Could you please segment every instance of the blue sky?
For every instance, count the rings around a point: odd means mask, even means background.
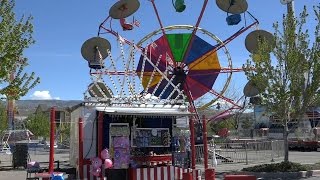
[[[34,36],[36,43],[26,50],[24,54],[29,60],[29,65],[26,71],[34,71],[41,79],[41,83],[29,92],[23,99],[50,99],[73,100],[79,100],[83,99],[83,93],[91,82],[87,63],[82,57],[80,51],[81,46],[85,40],[97,35],[98,26],[108,15],[109,9],[117,0],[89,0],[85,1],[73,0],[48,0],[44,1],[34,0],[16,0],[16,14],[19,18],[22,14],[34,16]],[[171,0],[155,0],[162,22],[166,26],[178,24],[189,24],[194,25],[198,17],[203,1],[197,0],[185,0],[187,7],[183,13],[176,13],[171,3]],[[266,1],[258,0],[247,0],[249,6],[248,11],[254,15],[260,22],[259,28],[273,32],[272,24],[277,21],[281,21],[283,13],[286,13],[286,6],[282,5],[279,0],[270,0]],[[227,26],[225,19],[227,14],[218,8],[214,0],[209,0],[208,5],[199,27],[208,30],[222,39],[226,39],[238,30],[244,25],[244,20],[236,26]],[[114,20],[112,25],[113,29],[117,30],[122,36],[130,40],[138,41],[147,34],[159,28],[156,17],[151,4],[148,0],[140,0],[141,5],[134,18],[140,21],[141,25],[140,27],[128,32],[124,32],[120,30],[118,21]],[[246,35],[254,29],[250,29],[227,45],[234,67],[241,67],[244,62],[248,59],[249,54],[245,48],[244,41]],[[247,80],[242,72],[233,74],[232,86],[241,92]],[[295,7],[296,13],[300,12],[305,4],[312,15],[312,6],[317,4],[320,0],[295,0]],[[316,24],[312,18],[308,22],[308,27],[312,27]],[[103,37],[109,39],[114,38],[109,35]],[[113,49],[117,49],[117,45],[113,45]],[[253,22],[248,18],[247,23]],[[127,19],[131,20],[131,16]]]

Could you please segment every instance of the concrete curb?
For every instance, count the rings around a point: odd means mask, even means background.
[[[263,180],[274,179],[280,178],[282,180],[290,180],[303,178],[312,177],[320,177],[320,170],[312,170],[308,171],[292,172],[247,172],[243,171],[239,172],[225,173],[226,174],[239,174],[254,175],[258,178],[262,178]]]

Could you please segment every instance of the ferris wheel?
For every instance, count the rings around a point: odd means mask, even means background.
[[[199,26],[207,7],[208,0],[204,0],[201,10],[194,25],[174,25],[164,26],[157,7],[156,0],[150,0],[151,6],[156,16],[159,26],[139,40],[128,40],[121,32],[113,30],[115,26],[121,26],[122,31],[134,33],[134,29],[140,27],[140,22],[135,20],[128,22],[128,17],[133,15],[140,7],[140,2],[136,0],[119,0],[109,9],[109,15],[99,26],[98,36],[91,38],[84,42],[81,49],[82,56],[88,61],[92,82],[85,93],[85,100],[92,102],[105,103],[105,106],[137,104],[159,104],[184,105],[188,106],[189,110],[197,114],[197,110],[205,110],[211,108],[218,101],[222,101],[230,106],[216,116],[230,111],[242,109],[240,98],[236,99],[225,95],[231,81],[233,73],[242,71],[241,67],[233,67],[231,56],[227,48],[227,44],[251,28],[255,28],[255,30],[248,34],[245,44],[248,51],[254,54],[261,38],[270,40],[274,37],[266,31],[257,29],[259,22],[252,14],[247,11],[248,7],[246,0],[216,0],[217,7],[227,13],[226,21],[228,26],[237,26],[241,21],[241,17],[246,15],[252,19],[252,23],[246,23],[227,38],[223,40],[208,30],[204,29]],[[174,0],[173,5],[177,13],[183,12],[186,7],[184,0]],[[245,95],[249,97],[255,96],[252,91],[246,90]],[[255,88],[251,86],[247,88]]]

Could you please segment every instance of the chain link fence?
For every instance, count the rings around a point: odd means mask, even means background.
[[[271,140],[267,141],[260,141],[252,142],[248,141],[236,142],[217,143],[213,146],[212,144],[208,146],[209,152],[209,162],[213,162],[214,156],[219,164],[230,163],[244,163],[248,164],[250,163],[267,162],[271,162],[276,159],[284,157],[284,144],[283,140]],[[196,159],[198,164],[203,164],[204,150],[203,145],[196,145]]]

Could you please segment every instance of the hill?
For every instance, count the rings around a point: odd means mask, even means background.
[[[52,107],[56,107],[60,109],[70,108],[82,102],[83,101],[77,100],[17,100],[15,103],[20,116],[27,116],[30,114],[35,112],[36,108],[40,105],[43,110],[46,110]],[[5,102],[2,103],[6,104]]]

